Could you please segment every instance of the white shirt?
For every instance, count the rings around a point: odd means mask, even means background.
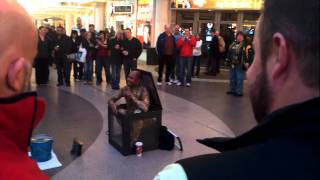
[[[201,54],[202,40],[200,40],[196,42],[196,45],[193,49],[193,56],[201,56],[202,52]]]
[[[153,180],[187,180],[187,176],[183,168],[180,164],[175,163],[167,166],[155,176]]]

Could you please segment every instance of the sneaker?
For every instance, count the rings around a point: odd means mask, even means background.
[[[190,83],[186,83],[186,86],[189,87],[192,85]]]
[[[172,82],[167,82],[167,85],[171,86],[172,84]]]
[[[170,83],[174,83],[174,79],[170,79],[169,83],[170,81]]]
[[[174,85],[175,84],[178,84],[180,82],[177,80],[173,80]],[[181,83],[180,84],[181,86]]]
[[[163,84],[161,82],[157,82],[157,85],[160,86]]]
[[[75,79],[76,82],[80,82],[80,79]]]
[[[177,82],[176,84],[177,86],[181,86],[182,85],[181,82]]]

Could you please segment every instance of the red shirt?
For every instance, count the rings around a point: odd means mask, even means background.
[[[187,39],[183,37],[178,40],[177,43],[177,47],[180,51],[180,56],[185,57],[192,57],[193,55],[193,48],[195,47],[196,43],[196,38],[192,36],[191,37]]]
[[[99,44],[97,51],[97,56],[100,57],[107,57],[108,55],[108,49],[104,47],[103,47],[100,45]],[[107,43],[105,42],[102,44],[107,45]]]

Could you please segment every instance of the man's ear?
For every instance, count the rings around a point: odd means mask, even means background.
[[[276,33],[273,35],[272,42],[272,50],[274,51],[273,54],[275,58],[275,64],[273,67],[272,74],[272,78],[275,79],[279,78],[282,74],[282,73],[286,71],[290,60],[289,53],[288,44],[284,36],[280,33]]]
[[[28,70],[26,64],[27,63],[25,59],[21,57],[9,65],[9,67],[7,77],[7,84],[9,88],[13,91],[17,93],[19,93],[23,91],[25,87],[25,81],[28,75]]]

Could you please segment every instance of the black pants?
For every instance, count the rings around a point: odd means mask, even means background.
[[[215,74],[219,73],[220,65],[219,66],[220,62],[220,57],[216,56],[209,56],[208,67],[208,74],[211,75],[217,75]]]
[[[170,75],[172,74],[172,68],[174,67],[172,67],[175,62],[175,57],[172,55],[164,55],[159,58],[158,78],[158,82],[162,82],[162,78],[163,74],[164,65],[166,66],[165,79],[166,82],[169,82]]]
[[[35,67],[36,79],[36,83],[39,84],[46,84],[48,83],[49,75],[49,58],[36,58],[35,61]]]
[[[137,60],[132,59],[128,58],[124,58],[123,63],[125,75],[126,81],[127,79],[127,78],[130,72],[131,71],[135,69],[137,69]]]
[[[82,80],[83,76],[83,73],[84,63],[76,61],[74,61],[73,64],[73,71],[74,79],[77,79]]]
[[[64,80],[66,84],[70,84],[70,77],[71,65],[71,61],[65,57],[58,57],[60,58],[56,58],[56,62],[58,78],[58,84],[62,85],[64,82]]]
[[[201,56],[195,56],[193,57],[192,70],[192,76],[197,75],[195,76],[199,76],[200,68],[200,62]],[[196,66],[196,74],[194,74],[194,70]]]

